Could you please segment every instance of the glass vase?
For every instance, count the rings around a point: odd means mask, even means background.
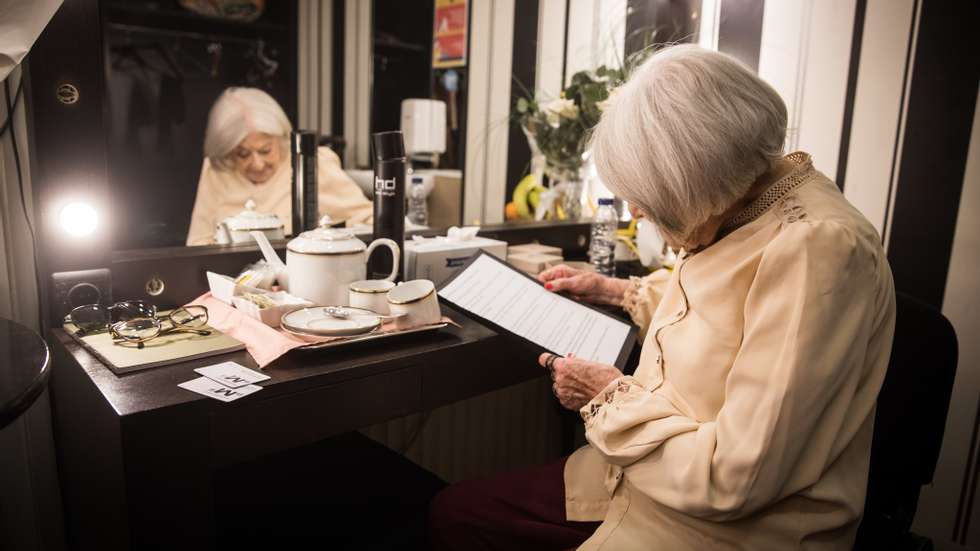
[[[562,191],[561,206],[564,215],[564,219],[571,220],[578,220],[582,215],[582,196],[584,188],[584,184],[582,180],[576,176],[560,181],[558,185]]]

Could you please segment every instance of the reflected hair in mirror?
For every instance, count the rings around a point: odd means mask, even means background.
[[[230,171],[233,167],[229,156],[244,138],[252,133],[262,133],[282,137],[282,145],[285,153],[292,126],[282,108],[275,99],[265,92],[257,88],[233,87],[224,91],[212,107],[209,115],[204,144],[204,154],[216,168]]]

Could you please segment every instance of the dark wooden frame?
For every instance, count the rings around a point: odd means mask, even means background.
[[[120,251],[112,254],[111,267],[113,282],[113,295],[116,300],[142,299],[153,302],[163,309],[187,303],[208,289],[205,270],[232,275],[236,274],[246,265],[259,260],[262,256],[256,245],[182,247]],[[556,223],[518,223],[484,226],[479,235],[505,241],[512,245],[539,242],[562,248],[567,259],[585,259],[589,236],[590,224],[585,222],[560,222]],[[159,278],[164,284],[163,294],[151,295],[146,292],[146,283],[153,278]],[[285,240],[272,243],[284,259]],[[432,236],[441,233],[435,230],[409,233]],[[363,233],[360,238],[366,241],[372,237]]]
[[[65,0],[34,44],[28,58],[27,87],[29,100],[31,168],[34,214],[37,221],[38,272],[42,307],[56,317],[47,307],[50,302],[48,285],[51,273],[108,266],[111,260],[110,215],[113,205],[109,184],[105,139],[104,102],[105,98],[100,19],[98,0]],[[92,205],[102,217],[93,235],[82,238],[69,238],[58,226],[58,212],[68,201],[84,201]],[[59,99],[59,88],[68,85],[77,90],[77,100],[68,104]]]
[[[233,247],[226,246],[182,247],[113,251],[111,234],[113,209],[122,207],[114,203],[110,187],[105,134],[105,90],[99,0],[65,0],[34,45],[28,60],[27,90],[29,94],[32,186],[38,242],[38,273],[42,306],[48,317],[48,326],[56,327],[64,315],[51,300],[51,274],[59,272],[108,267],[112,270],[113,298],[150,299],[164,308],[185,303],[206,290],[205,269],[223,273],[237,273],[243,266],[261,258],[255,246]],[[583,258],[588,241],[588,224],[572,222],[506,223],[487,227],[480,234],[518,244],[539,241],[563,248],[568,258]],[[102,218],[94,234],[80,239],[69,238],[58,226],[58,211],[68,200],[83,200],[94,206]],[[59,100],[58,88],[66,83],[79,91],[77,102],[67,104]],[[145,290],[146,282],[154,276],[165,282],[164,293],[151,296]],[[434,235],[436,231],[426,231],[423,235]]]

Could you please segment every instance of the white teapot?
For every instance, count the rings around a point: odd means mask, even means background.
[[[385,279],[392,281],[397,277],[400,255],[399,246],[391,239],[380,238],[367,245],[348,230],[327,228],[321,219],[321,228],[304,232],[288,242],[285,265],[279,258],[263,232],[251,232],[268,263],[277,267],[277,278],[281,286],[291,294],[311,301],[318,305],[330,305],[347,306],[349,298],[348,284],[366,279],[366,265],[372,251],[379,246],[391,248],[393,261],[391,274]]]
[[[257,232],[262,233],[267,239],[279,240],[284,238],[284,225],[275,214],[264,214],[256,212],[256,203],[250,199],[245,204],[245,209],[236,215],[224,219],[217,226],[215,234],[215,241],[219,244],[236,244],[250,242],[254,239],[250,233]]]

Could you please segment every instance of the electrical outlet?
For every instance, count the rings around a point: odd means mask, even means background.
[[[108,305],[112,303],[111,280],[111,273],[107,268],[88,270],[52,273],[51,310],[59,321],[74,308],[81,305],[97,303]]]

